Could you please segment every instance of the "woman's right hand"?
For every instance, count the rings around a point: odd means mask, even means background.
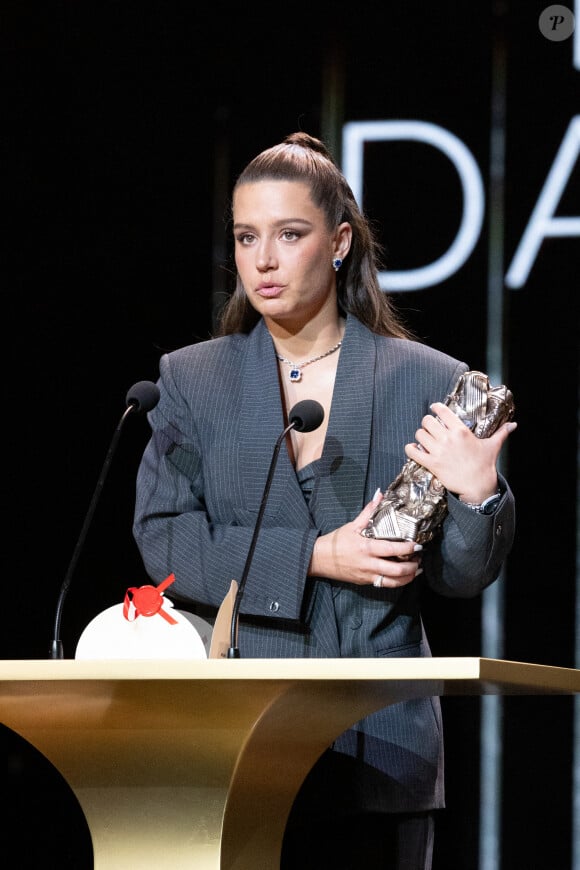
[[[383,497],[379,488],[373,498],[354,520],[325,535],[320,536],[315,543],[309,570],[309,576],[329,578],[358,585],[373,585],[388,588],[395,588],[408,584],[421,572],[420,563],[421,559],[420,554],[421,546],[411,541],[393,541],[368,538],[361,534],[365,528]]]

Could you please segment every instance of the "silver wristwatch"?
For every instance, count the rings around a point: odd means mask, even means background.
[[[465,506],[478,513],[486,515],[492,515],[495,511],[501,499],[501,493],[498,491],[486,499],[480,504],[469,503],[465,502]]]

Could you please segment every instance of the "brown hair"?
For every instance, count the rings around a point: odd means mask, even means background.
[[[352,241],[350,250],[337,274],[337,298],[341,313],[354,315],[373,332],[382,335],[404,338],[413,338],[394,308],[390,298],[379,288],[378,277],[380,250],[369,222],[358,207],[350,186],[323,142],[303,132],[297,132],[287,136],[281,143],[261,152],[243,169],[234,186],[234,193],[241,185],[266,180],[303,182],[309,186],[312,200],[325,214],[328,225],[331,230],[343,222],[351,223]],[[225,305],[220,317],[220,334],[248,333],[261,317],[250,303],[238,275],[235,290]]]

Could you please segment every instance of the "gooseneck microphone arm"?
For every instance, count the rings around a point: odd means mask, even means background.
[[[113,458],[125,420],[133,413],[142,413],[153,409],[159,401],[159,390],[156,384],[149,381],[139,381],[128,392],[126,398],[127,407],[120,419],[113,436],[78,538],[60,590],[55,613],[54,631],[50,654],[50,659],[60,659],[64,657],[63,646],[60,636],[62,613],[65,599],[89,529]]]
[[[295,404],[289,413],[289,424],[279,436],[275,445],[264,489],[258,514],[244,568],[236,594],[233,607],[230,631],[230,646],[227,652],[227,658],[240,658],[240,652],[238,646],[238,620],[241,602],[249,573],[271,486],[281,446],[288,433],[294,429],[299,432],[310,432],[319,427],[324,417],[324,411],[321,405],[313,400],[304,400]]]

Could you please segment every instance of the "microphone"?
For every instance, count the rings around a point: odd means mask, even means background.
[[[250,546],[241,578],[236,594],[232,613],[230,631],[230,646],[227,652],[227,658],[240,658],[240,652],[238,646],[238,619],[241,602],[245,586],[250,569],[270,490],[281,446],[287,434],[292,430],[299,432],[312,432],[320,426],[324,418],[324,411],[320,403],[314,400],[302,400],[292,407],[288,416],[289,424],[278,437],[273,453]]]
[[[160,396],[159,388],[155,383],[148,381],[139,381],[130,388],[126,395],[126,409],[120,419],[112,439],[101,471],[80,533],[60,591],[57,603],[54,626],[54,633],[50,653],[50,659],[62,659],[64,655],[62,642],[60,638],[60,628],[64,601],[93,517],[125,420],[133,413],[144,413],[153,409],[158,403]]]
[[[136,383],[128,390],[126,397],[126,404],[130,411],[130,407],[138,413],[146,413],[152,410],[158,404],[160,396],[160,392],[158,387],[154,382],[144,380]],[[124,418],[128,415],[126,410],[122,418],[122,422],[124,422]]]

